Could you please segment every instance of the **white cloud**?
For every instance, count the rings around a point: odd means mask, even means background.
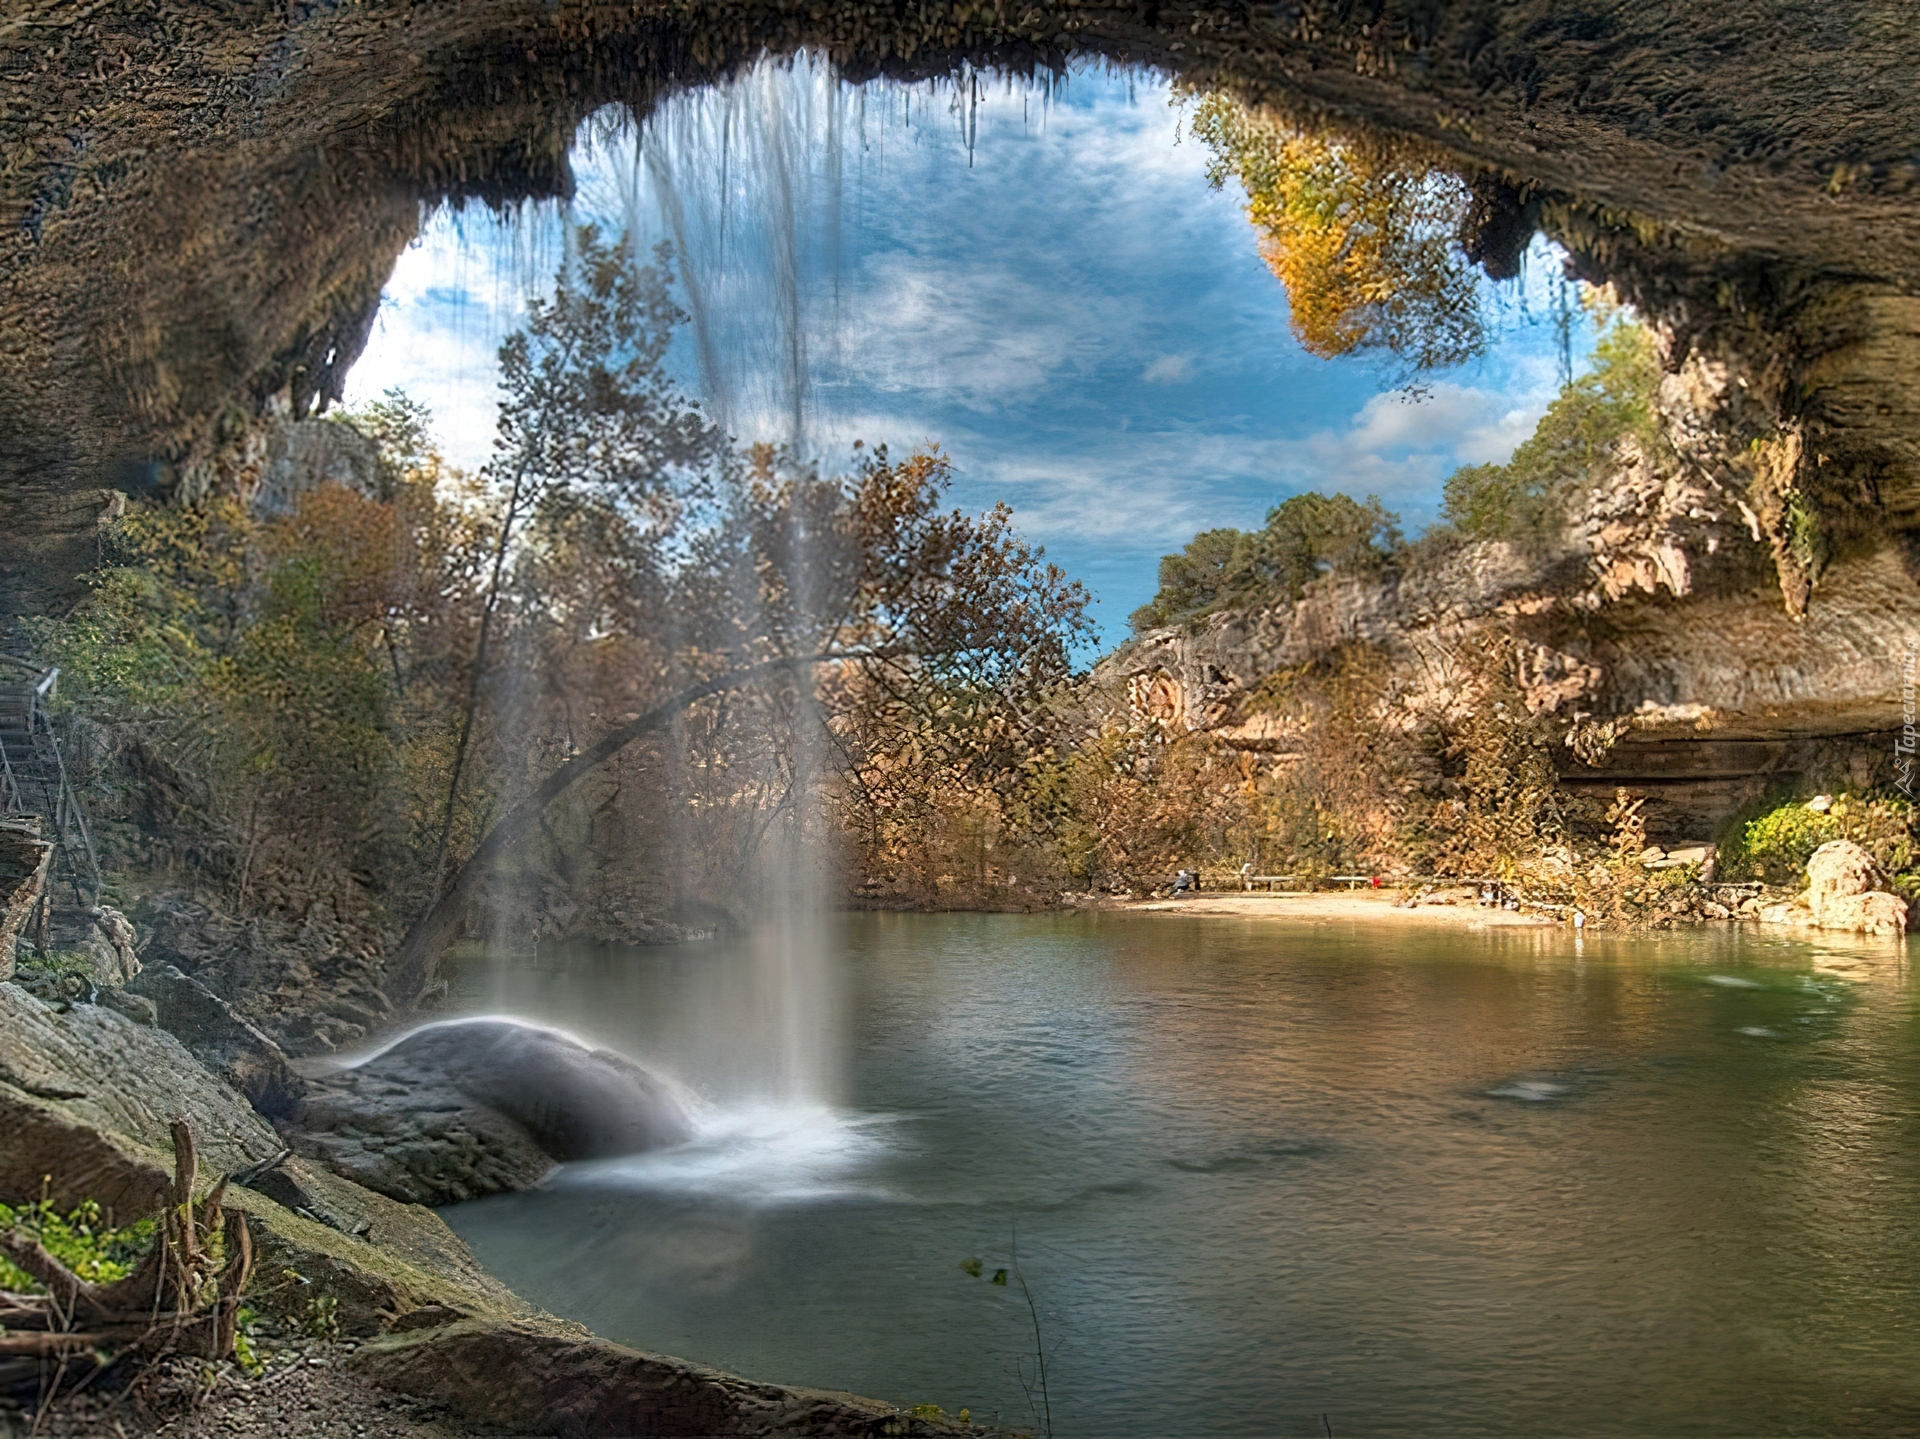
[[[1530,434],[1551,397],[1551,386],[1506,393],[1441,381],[1418,397],[1401,390],[1370,397],[1343,429],[1325,429],[1282,447],[1284,469],[1306,482],[1300,488],[1336,490],[1356,495],[1376,493],[1387,501],[1430,512],[1446,474],[1463,464],[1505,462],[1515,446]]]
[[[1284,293],[1260,261],[1236,194],[1206,187],[1204,146],[1182,135],[1163,86],[1083,76],[1058,104],[994,89],[980,106],[972,161],[947,100],[916,91],[909,130],[899,90],[868,91],[863,132],[848,109],[839,123],[853,137],[832,176],[823,146],[789,148],[796,225],[784,231],[770,176],[743,164],[736,146],[726,194],[696,145],[680,164],[701,276],[710,335],[729,368],[725,394],[741,436],[785,438],[789,395],[780,245],[790,244],[804,296],[810,441],[834,463],[856,437],[901,451],[938,440],[957,463],[956,502],[975,509],[1005,498],[1023,527],[1074,571],[1106,575],[1123,609],[1151,591],[1154,557],[1217,525],[1256,526],[1273,502],[1308,488],[1380,495],[1415,527],[1433,515],[1444,476],[1458,465],[1504,459],[1529,432],[1554,389],[1550,340],[1516,311],[1483,364],[1435,383],[1414,403],[1364,360],[1329,363],[1307,358],[1288,333]],[[549,209],[500,226],[481,213],[435,220],[395,271],[369,352],[350,377],[350,398],[399,384],[436,411],[448,453],[469,466],[485,460],[492,440],[498,339],[523,317],[526,293],[552,275],[563,216]],[[650,221],[658,211],[624,141],[612,140],[583,160],[572,218]],[[689,377],[695,370],[690,337],[675,352]],[[780,101],[800,117],[818,93]]]

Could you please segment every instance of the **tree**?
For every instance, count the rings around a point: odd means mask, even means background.
[[[425,667],[464,597],[458,575],[473,553],[470,535],[438,504],[429,485],[403,475],[382,498],[331,482],[297,493],[283,512],[260,517],[230,497],[209,497],[194,507],[136,504],[108,538],[108,565],[93,574],[93,599],[73,615],[38,628],[39,649],[66,672],[65,699],[109,734],[92,788],[100,834],[120,861],[196,870],[242,909],[310,906],[315,898],[398,883],[411,871],[407,795],[412,741],[443,717],[406,675]]]
[[[1472,201],[1467,187],[1411,144],[1309,133],[1218,92],[1201,99],[1193,114],[1191,130],[1214,152],[1208,175],[1216,186],[1235,177],[1247,196],[1247,216],[1261,234],[1261,255],[1287,290],[1292,331],[1309,352],[1328,359],[1367,349],[1386,350],[1419,371],[1456,365],[1482,352],[1487,340],[1474,266],[1458,240]]]
[[[1358,503],[1346,495],[1309,492],[1291,497],[1269,512],[1263,529],[1254,533],[1222,528],[1201,533],[1180,554],[1163,557],[1159,570],[1160,588],[1153,600],[1129,617],[1135,631],[1193,621],[1226,607],[1298,602],[1308,583],[1331,570],[1361,570],[1379,564],[1402,545],[1396,516],[1385,509],[1376,495]]]
[[[538,826],[545,808],[606,761],[642,737],[661,736],[706,706],[710,724],[721,705],[742,702],[755,713],[754,742],[779,744],[782,734],[917,727],[952,756],[984,768],[991,756],[1020,753],[1029,717],[1046,705],[1072,673],[1073,649],[1091,635],[1086,592],[1017,537],[1004,506],[978,517],[940,508],[951,476],[945,457],[926,451],[895,464],[883,449],[868,456],[847,476],[825,479],[810,467],[783,467],[779,453],[760,449],[733,482],[718,521],[690,538],[672,577],[670,604],[681,623],[669,669],[680,687],[605,731],[539,779],[484,835],[433,906],[416,922],[387,968],[386,990],[399,1004],[417,1002],[431,982],[437,958],[494,865]],[[761,834],[776,812],[792,813],[814,775],[794,764],[785,791],[771,799],[750,784],[719,792],[730,803],[750,805],[753,824]]]
[[[530,515],[550,531],[616,559],[633,594],[648,588],[660,545],[726,448],[726,437],[679,388],[663,365],[673,330],[685,317],[672,302],[669,251],[660,246],[650,267],[637,264],[629,242],[604,240],[595,226],[577,229],[573,249],[557,276],[553,296],[531,301],[527,321],[499,349],[502,393],[494,451],[485,477],[503,493],[501,513],[435,851],[434,870],[437,890],[453,828],[517,525]]]
[[[1567,497],[1579,486],[1596,480],[1615,460],[1618,444],[1630,438],[1657,460],[1669,452],[1656,402],[1663,373],[1652,332],[1635,322],[1612,323],[1596,344],[1592,369],[1560,392],[1531,435],[1504,464],[1463,467],[1446,480],[1442,512],[1445,521],[1470,538],[1520,540],[1544,544],[1564,522]]]

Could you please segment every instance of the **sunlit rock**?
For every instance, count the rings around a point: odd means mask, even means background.
[[[1905,932],[1908,906],[1900,897],[1878,888],[1880,877],[1872,856],[1861,846],[1845,839],[1824,843],[1809,860],[1807,903],[1815,924],[1824,929],[1872,934],[1899,935]]]

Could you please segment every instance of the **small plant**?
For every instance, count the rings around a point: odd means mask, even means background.
[[[251,1307],[242,1307],[237,1311],[234,1345],[234,1359],[249,1377],[257,1378],[264,1372],[265,1366],[255,1342],[258,1316]]]
[[[950,1418],[941,1406],[928,1403],[913,1405],[907,1412],[910,1417],[931,1422],[946,1422]],[[963,1425],[970,1424],[971,1414],[969,1409],[963,1407],[954,1418]]]
[[[97,1203],[88,1199],[65,1215],[58,1213],[44,1191],[41,1199],[18,1209],[0,1204],[0,1230],[19,1228],[34,1236],[42,1247],[77,1277],[90,1283],[110,1283],[128,1276],[154,1243],[155,1221],[147,1218],[129,1226],[115,1227]],[[0,1257],[0,1290],[18,1294],[41,1294],[45,1287],[4,1257]]]
[[[80,1330],[93,1351],[161,1349],[218,1361],[234,1354],[240,1295],[251,1279],[253,1259],[245,1213],[222,1205],[227,1181],[218,1181],[204,1201],[194,1195],[195,1146],[185,1119],[170,1124],[175,1152],[175,1171],[169,1203],[158,1217],[128,1231],[115,1227],[96,1205],[84,1204],[64,1216],[52,1209],[49,1178],[40,1201],[22,1211],[8,1209],[0,1241],[9,1287],[37,1287],[41,1293],[8,1295],[6,1349],[11,1355],[62,1357],[62,1372]]]
[[[16,968],[19,983],[30,992],[48,1000],[79,999],[87,995],[93,983],[95,961],[92,956],[80,951],[52,950],[30,953],[23,948],[19,952]]]
[[[1026,1392],[1037,1430],[1051,1439],[1052,1433],[1047,1354],[1036,1301],[1017,1262],[1017,1224],[1013,1230],[1009,1267],[996,1269],[987,1281],[995,1286],[1008,1287],[1010,1281],[1018,1286],[1028,1309],[1033,1333],[1035,1377],[1030,1383],[1024,1365],[1016,1367],[1016,1374]],[[975,1256],[961,1262],[960,1268],[971,1277],[980,1278],[985,1270],[984,1262]],[[967,1418],[966,1411],[962,1411],[963,1421]]]
[[[338,1300],[334,1296],[320,1295],[309,1300],[303,1322],[303,1329],[309,1336],[330,1342],[340,1338],[340,1326],[338,1314]]]

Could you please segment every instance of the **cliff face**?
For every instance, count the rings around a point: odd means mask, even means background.
[[[1558,768],[1569,786],[1609,792],[1621,784],[1649,796],[1649,825],[1656,839],[1705,839],[1728,813],[1778,783],[1806,780],[1853,788],[1893,782],[1903,657],[1920,649],[1920,593],[1899,543],[1858,541],[1824,557],[1816,603],[1796,617],[1775,587],[1775,550],[1746,493],[1692,460],[1657,467],[1629,443],[1610,478],[1581,495],[1563,540],[1548,553],[1526,554],[1505,543],[1478,542],[1389,564],[1372,574],[1332,574],[1312,584],[1297,605],[1215,614],[1194,628],[1157,630],[1129,642],[1095,669],[1095,689],[1136,714],[1182,730],[1206,730],[1238,747],[1287,757],[1301,737],[1263,706],[1255,690],[1273,672],[1330,659],[1349,646],[1367,646],[1385,657],[1388,673],[1378,718],[1382,745],[1405,741],[1425,718],[1450,713],[1471,690],[1460,678],[1488,644],[1513,657],[1524,702],[1561,734]],[[1691,414],[1682,378],[1668,381],[1669,419],[1684,438]]]
[[[0,983],[10,979],[14,971],[16,942],[25,931],[43,890],[54,845],[39,838],[37,828],[27,824],[0,820]]]
[[[963,58],[1027,68],[1088,54],[1158,68],[1302,113],[1425,137],[1474,178],[1483,217],[1476,243],[1494,262],[1540,225],[1672,330],[1677,361],[1735,359],[1748,377],[1756,425],[1792,439],[1777,487],[1802,487],[1831,512],[1907,527],[1920,517],[1920,64],[1907,0],[1735,0],[1682,8],[1590,0],[1294,0],[1276,5],[944,4],[876,9],[835,0],[801,9],[746,0],[465,0],[460,4],[168,0],[148,6],[19,6],[0,32],[0,524],[19,539],[0,579],[13,610],[54,603],[116,491],[167,491],[193,482],[228,414],[275,409],[298,416],[335,393],[367,334],[380,289],[425,204],[566,194],[568,141],[581,118],[608,101],[644,110],[672,87],[712,80],[763,52],[827,51],[852,75],[941,73]]]

